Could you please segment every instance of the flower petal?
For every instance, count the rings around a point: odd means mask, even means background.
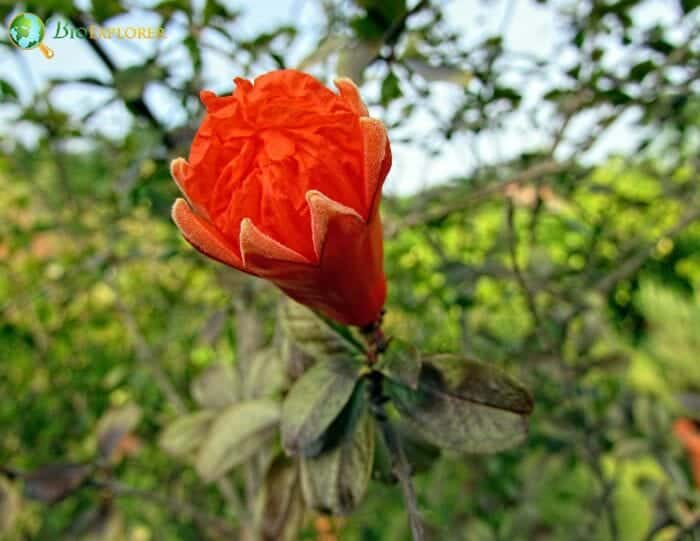
[[[177,185],[180,191],[194,211],[201,216],[209,220],[209,216],[207,210],[202,206],[197,204],[190,195],[186,192],[186,186],[188,175],[191,174],[192,168],[184,158],[179,157],[171,162],[170,167],[171,176]]]
[[[321,192],[310,190],[306,196],[310,208],[315,249],[319,257],[319,275],[317,290],[323,293],[323,298],[319,304],[323,306],[323,311],[341,323],[363,326],[377,319],[386,298],[386,282],[383,271],[383,253],[381,221],[378,214],[367,224],[357,212],[330,199]]]
[[[171,215],[173,220],[180,230],[186,240],[196,249],[205,255],[222,263],[243,271],[243,263],[233,248],[216,228],[203,218],[195,214],[184,199],[178,198],[173,206]]]
[[[262,270],[261,275],[265,275],[264,271],[278,266],[280,262],[299,264],[311,264],[311,262],[303,256],[260,231],[249,218],[245,218],[241,221],[239,239],[241,255],[245,267],[255,273]]]
[[[349,78],[345,77],[334,79],[334,84],[338,89],[342,98],[348,103],[353,111],[361,117],[365,117],[369,116],[369,112],[360,95],[359,90],[353,81]]]
[[[378,194],[381,190],[383,182],[391,166],[391,154],[385,127],[381,121],[367,117],[362,117],[360,122],[363,139],[364,161],[365,196],[368,208],[367,220],[369,221],[373,215],[379,202]]]
[[[348,216],[352,218],[345,227],[350,228],[357,229],[356,225],[364,226],[365,222],[361,216],[355,210],[327,197],[326,195],[317,190],[309,190],[306,194],[306,199],[309,206],[311,218],[312,239],[315,253],[317,257],[317,262],[321,261],[327,234],[329,222],[332,218],[339,216]],[[350,235],[356,232],[349,232]]]

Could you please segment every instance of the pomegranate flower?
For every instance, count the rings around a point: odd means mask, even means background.
[[[231,267],[273,282],[288,296],[338,322],[361,326],[377,321],[386,298],[386,282],[383,270],[383,243],[379,208],[381,188],[391,166],[391,150],[383,123],[370,117],[355,85],[348,78],[335,81],[338,95],[307,74],[293,70],[278,70],[259,77],[253,82],[238,78],[233,95],[218,97],[207,90],[200,94],[207,111],[192,144],[188,161],[180,157],[171,163],[172,176],[187,200],[177,199],[171,214],[186,240],[200,252]]]

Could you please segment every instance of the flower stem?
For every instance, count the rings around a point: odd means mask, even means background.
[[[380,372],[372,371],[369,377],[370,384],[369,389],[371,409],[374,416],[378,423],[384,440],[390,453],[392,470],[399,482],[407,510],[413,541],[425,541],[424,530],[418,507],[415,493],[411,479],[411,470],[405,455],[398,432],[392,424],[384,407],[384,403],[388,400],[384,395],[382,387],[383,377]]]
[[[389,418],[384,405],[389,399],[385,396],[383,388],[384,375],[372,367],[378,362],[381,354],[387,349],[389,342],[384,335],[381,327],[384,314],[384,309],[377,321],[364,327],[361,331],[368,345],[367,354],[367,363],[370,368],[368,379],[369,383],[368,391],[371,411],[379,425],[382,435],[390,454],[392,470],[400,485],[407,510],[413,541],[424,541],[425,537],[423,524],[420,514],[413,485],[411,479],[411,468],[408,462],[398,433]]]

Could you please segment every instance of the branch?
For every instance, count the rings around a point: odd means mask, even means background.
[[[415,14],[429,7],[430,5],[430,0],[420,0],[414,7],[404,12],[385,32],[381,39],[382,44],[387,45],[393,45],[398,39],[405,28],[406,23],[409,18]],[[370,65],[379,60],[385,59],[379,52],[367,63]]]
[[[154,379],[159,388],[173,408],[180,415],[185,414],[188,410],[187,406],[177,391],[167,374],[156,360],[156,355],[143,336],[132,313],[120,299],[117,304],[117,309],[122,317],[123,322],[133,344],[137,359],[149,368]],[[217,482],[217,488],[230,509],[234,510],[236,515],[242,515],[242,505],[238,495],[228,479],[222,479]]]
[[[455,212],[465,210],[489,196],[502,190],[512,183],[523,183],[538,179],[543,176],[559,172],[570,164],[566,162],[559,162],[553,159],[548,159],[535,164],[520,172],[505,179],[491,182],[479,189],[467,191],[461,194],[457,193],[461,189],[453,189],[451,195],[449,188],[442,186],[434,191],[433,193],[449,200],[445,204],[437,208],[418,210],[409,213],[402,219],[392,224],[392,228],[387,228],[386,237],[391,238],[395,236],[406,227],[413,227],[441,220]]]
[[[132,313],[121,300],[117,300],[117,307],[128,335],[132,342],[137,359],[150,370],[153,377],[156,383],[168,401],[179,415],[187,412],[187,407],[174,386],[165,372],[157,361],[154,353],[140,331]]]
[[[423,524],[418,507],[415,493],[411,479],[411,470],[407,460],[398,434],[390,421],[383,405],[387,400],[383,393],[382,385],[383,377],[379,372],[373,371],[370,375],[370,401],[373,414],[378,423],[391,457],[392,469],[400,484],[407,510],[413,541],[424,541],[425,537]]]
[[[175,515],[190,517],[204,527],[209,528],[217,532],[221,537],[225,538],[232,539],[237,537],[237,531],[226,522],[218,517],[202,511],[198,505],[194,505],[186,501],[178,500],[150,491],[131,487],[120,483],[109,481],[92,481],[90,485],[100,488],[105,489],[111,494],[116,497],[129,497],[141,499],[166,508]]]
[[[145,102],[142,96],[132,101],[125,102],[128,108],[145,118],[151,126],[163,132],[162,136],[164,144],[169,148],[173,148],[175,143],[168,133],[163,128],[163,127]],[[87,44],[98,57],[106,68],[110,71],[114,80],[114,75],[119,69],[98,40],[92,39],[84,40]],[[89,22],[83,17],[77,15],[70,18],[71,21],[76,27],[87,26]]]
[[[541,329],[541,322],[534,295],[529,287],[517,260],[517,245],[518,241],[514,221],[514,205],[512,199],[507,198],[507,231],[509,251],[513,272],[518,283],[522,291],[529,309],[532,315],[537,330]]]

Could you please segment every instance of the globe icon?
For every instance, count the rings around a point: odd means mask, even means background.
[[[32,13],[20,13],[12,19],[8,29],[9,36],[13,44],[22,49],[27,50],[39,47],[43,54],[49,59],[54,55],[52,50],[41,44],[45,34],[45,27],[41,18]]]

